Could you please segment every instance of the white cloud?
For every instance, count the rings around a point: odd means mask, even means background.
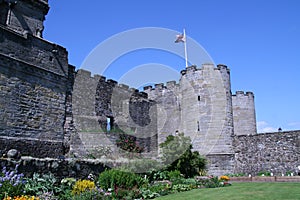
[[[265,121],[258,121],[257,124],[257,132],[260,133],[273,132],[277,132],[278,130],[278,128],[273,127],[270,125]]]

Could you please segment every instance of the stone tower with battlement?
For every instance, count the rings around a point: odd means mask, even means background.
[[[229,173],[233,170],[234,158],[232,144],[232,137],[234,134],[232,106],[232,101],[229,69],[224,65],[219,65],[215,68],[213,64],[204,64],[200,69],[195,66],[191,66],[181,71],[181,77],[178,83],[172,82],[168,82],[165,87],[163,84],[157,84],[155,88],[147,87],[144,88],[150,99],[154,101],[159,105],[158,112],[158,140],[159,143],[163,142],[168,134],[177,132],[181,132],[190,137],[193,143],[193,148],[198,151],[203,155],[210,157],[211,162],[209,164],[210,173],[217,174],[222,174]]]
[[[254,100],[254,95],[252,92],[248,92],[244,93],[243,91],[237,91],[232,97],[233,111],[234,131],[235,135],[253,135],[257,133],[256,124],[256,118]]]

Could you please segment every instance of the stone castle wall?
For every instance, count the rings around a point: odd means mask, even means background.
[[[38,157],[50,156],[54,157],[65,153],[64,140],[65,104],[67,91],[71,89],[71,84],[69,80],[70,70],[74,69],[69,67],[68,63],[67,52],[64,48],[28,34],[22,35],[13,32],[9,29],[5,27],[0,27],[0,80],[1,84],[0,97],[0,114],[1,118],[0,123],[0,142],[1,146],[0,153],[3,154],[8,150],[14,148],[22,152],[23,155],[30,155]]]
[[[155,88],[145,87],[143,93],[127,86],[99,75],[91,76],[90,72],[83,70],[75,71],[75,67],[68,64],[68,54],[65,48],[41,39],[42,34],[44,17],[49,9],[47,1],[37,0],[24,0],[14,4],[4,1],[0,1],[0,131],[0,154],[4,154],[10,149],[17,149],[25,156],[58,158],[63,155],[79,157],[87,157],[93,150],[108,147],[114,152],[118,152],[116,142],[122,134],[133,135],[136,139],[145,149],[143,156],[148,157],[156,157],[158,152],[158,144],[163,142],[167,135],[182,132],[187,136],[191,137],[194,149],[198,151],[209,159],[208,167],[211,174],[217,175],[234,172],[253,173],[264,170],[271,170],[277,173],[286,170],[293,170],[294,166],[299,166],[299,131],[257,135],[253,93],[238,92],[232,96],[229,69],[224,65],[204,64],[200,69],[193,65],[183,70],[179,82],[171,81],[165,85],[156,83]]]
[[[235,136],[233,145],[235,150],[235,172],[255,175],[259,172],[266,171],[271,172],[275,175],[287,174],[285,172],[297,172],[300,170],[296,168],[300,165],[300,131],[288,131],[286,132],[266,133],[262,134],[250,135],[245,135]]]
[[[139,91],[123,84],[119,84],[115,81],[111,80],[99,75],[91,76],[91,73],[85,70],[79,70],[75,76],[72,100],[73,119],[76,132],[71,135],[71,154],[75,154],[81,156],[85,156],[96,149],[107,147],[113,151],[114,157],[119,153],[116,147],[116,141],[120,138],[120,134],[124,134],[134,136],[139,144],[143,146],[146,152],[156,152],[157,146],[157,119],[155,115],[156,109],[155,102],[147,100],[147,94]],[[111,121],[108,125],[108,119]],[[109,130],[107,129],[109,125]]]

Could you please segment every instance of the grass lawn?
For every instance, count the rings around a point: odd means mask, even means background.
[[[300,183],[278,183],[280,182],[272,183],[255,183],[233,183],[232,186],[227,187],[215,188],[210,188],[196,189],[191,191],[174,194],[169,195],[158,198],[155,199],[160,200],[192,200],[196,199],[207,200],[207,199],[212,200],[219,200],[217,199],[226,200],[251,200],[255,199],[272,200],[300,200]]]

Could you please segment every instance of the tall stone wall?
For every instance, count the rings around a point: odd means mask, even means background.
[[[65,104],[67,92],[71,90],[72,84],[70,80],[70,75],[74,69],[68,65],[68,55],[65,49],[57,45],[53,44],[29,34],[22,35],[15,32],[6,27],[0,27],[0,83],[1,81],[0,100],[0,147],[1,145],[0,153],[4,155],[10,148],[18,149],[23,155],[27,155],[39,157],[56,157],[64,154],[67,150],[64,143]]]
[[[255,175],[260,172],[264,171],[273,172],[274,175],[286,174],[286,172],[293,172],[300,171],[296,168],[300,165],[300,131],[290,131],[286,132],[282,132],[268,133],[252,135],[241,135],[235,137],[233,145],[235,149],[235,173],[242,173]]]
[[[131,135],[144,147],[145,152],[157,154],[157,128],[156,107],[154,101],[149,101],[146,94],[123,84],[119,84],[113,80],[106,80],[105,77],[98,75],[91,76],[91,72],[84,70],[79,70],[75,77],[72,100],[73,118],[76,131],[71,137],[71,150],[72,154],[85,157],[96,149],[106,147],[111,149],[114,157],[118,157],[119,151],[115,142],[119,139],[120,134]],[[110,126],[108,130],[108,122]]]
[[[257,133],[256,124],[256,118],[254,100],[254,95],[252,92],[248,92],[244,93],[243,91],[237,91],[236,94],[232,95],[233,112],[234,130],[234,134],[237,135],[243,135],[248,134],[252,135]]]

